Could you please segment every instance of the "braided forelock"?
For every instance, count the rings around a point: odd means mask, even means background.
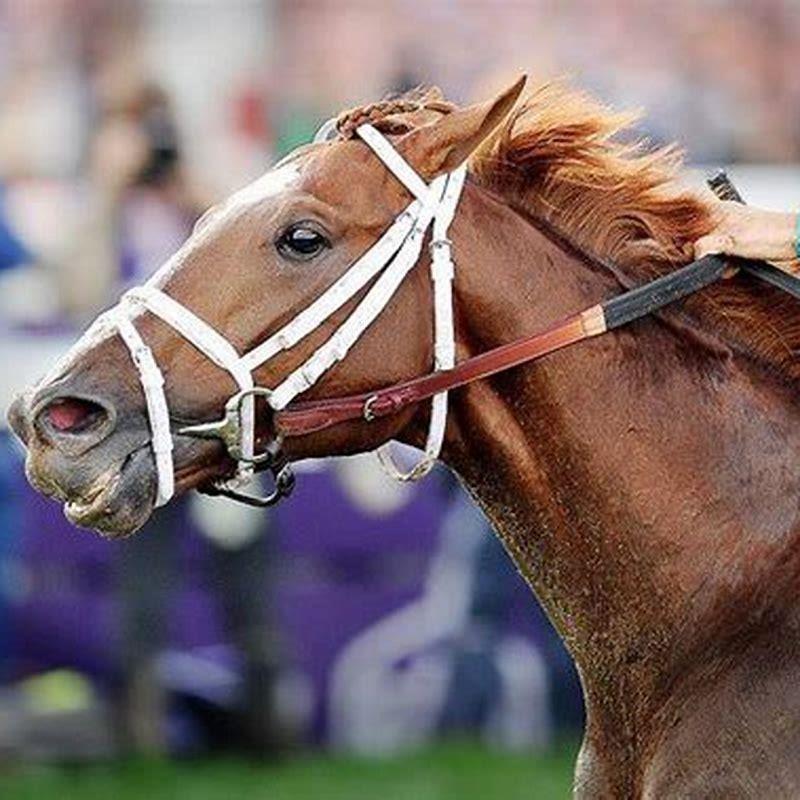
[[[342,112],[336,119],[336,129],[341,139],[349,139],[354,137],[356,129],[361,125],[369,123],[383,133],[389,135],[406,133],[416,127],[413,115],[422,112],[435,112],[443,115],[451,113],[458,106],[445,100],[440,90],[435,87],[426,88],[420,87],[403,94]]]

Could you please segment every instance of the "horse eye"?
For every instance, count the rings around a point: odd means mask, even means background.
[[[282,256],[296,260],[309,260],[315,257],[331,245],[329,240],[317,230],[306,223],[297,223],[286,229],[277,239],[276,246]]]

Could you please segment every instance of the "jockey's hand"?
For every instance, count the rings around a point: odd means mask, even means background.
[[[767,211],[733,202],[720,202],[715,208],[715,228],[708,234],[695,242],[695,259],[710,254],[723,254],[761,260],[783,262],[798,259],[797,243],[798,223],[797,214]]]

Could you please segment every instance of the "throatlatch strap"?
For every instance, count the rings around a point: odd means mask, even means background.
[[[455,337],[453,317],[452,285],[455,276],[451,242],[447,237],[466,178],[466,166],[462,166],[448,176],[444,192],[433,222],[431,249],[431,274],[434,296],[434,370],[438,372],[452,369],[455,362]],[[392,458],[390,443],[379,447],[377,451],[378,458],[385,471],[396,480],[405,481],[418,480],[430,472],[439,456],[443,443],[446,426],[448,403],[448,392],[444,391],[433,396],[429,426],[423,457],[409,470],[402,470]]]

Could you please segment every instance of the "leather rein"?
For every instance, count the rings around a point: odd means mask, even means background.
[[[361,419],[369,422],[398,412],[444,391],[452,390],[533,361],[568,346],[618,328],[699,291],[725,277],[733,266],[800,299],[800,278],[764,262],[708,255],[684,267],[557,322],[541,332],[498,347],[463,361],[447,371],[437,371],[367,393],[310,401],[301,401],[275,414],[274,425],[279,435],[287,437],[314,433],[342,423]],[[726,174],[721,171],[707,182],[720,199],[743,203],[742,198]]]

